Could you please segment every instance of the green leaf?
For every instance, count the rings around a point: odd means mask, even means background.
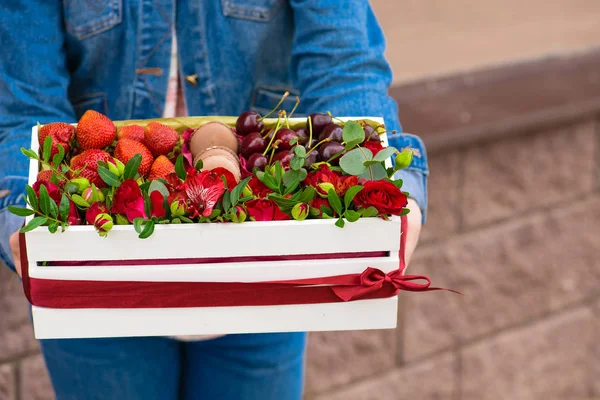
[[[309,186],[304,189],[299,197],[299,201],[305,203],[310,204],[311,202],[314,198],[316,194],[316,191],[314,187],[310,186]]]
[[[230,192],[226,191],[225,191],[223,195],[223,208],[225,212],[228,212],[231,207],[231,196]]]
[[[394,169],[395,171],[406,168],[411,164],[413,156],[413,154],[412,150],[408,149],[406,149],[396,156],[394,165]]]
[[[9,204],[8,209],[12,214],[18,215],[16,216],[26,217],[34,214],[35,213],[33,210],[26,208],[11,206]]]
[[[56,233],[58,229],[59,225],[57,222],[53,221],[49,223],[48,228],[49,232],[52,233]]]
[[[133,223],[134,229],[138,234],[141,233],[142,229],[142,225],[144,224],[145,220],[142,218],[134,218]]]
[[[306,151],[305,147],[301,146],[296,146],[293,148],[293,152],[294,152],[296,156],[303,158],[306,156]]]
[[[180,217],[183,222],[188,223],[193,223],[194,221],[184,216],[182,216]]]
[[[33,218],[29,223],[20,230],[21,233],[25,233],[30,231],[42,225],[48,221],[49,220],[45,217],[38,216],[38,217]]]
[[[385,178],[388,176],[387,173],[386,169],[380,164],[376,164],[368,167],[366,172],[360,175],[360,178],[367,180],[380,180]]]
[[[364,164],[365,161],[370,161],[373,157],[372,153],[369,149],[365,148],[357,148],[350,151],[340,158],[339,164],[344,172],[350,175],[361,175],[365,173],[367,169]]]
[[[340,228],[343,228],[345,225],[344,219],[341,217],[336,221],[335,225]]]
[[[66,195],[63,192],[61,199],[59,209],[61,219],[66,222],[68,218],[70,211],[70,203]]]
[[[75,204],[83,208],[85,208],[89,207],[89,203],[79,195],[77,194],[73,194],[71,197],[71,198]]]
[[[36,152],[31,149],[22,148],[20,149],[22,153],[22,154],[29,158],[38,160],[39,158]]]
[[[351,145],[350,149],[351,148],[363,142],[365,138],[365,134],[363,129],[357,122],[353,121],[349,121],[345,123],[343,130],[343,140],[347,146]]]
[[[280,207],[282,211],[286,212],[286,213],[291,211],[291,209],[299,202],[289,199],[287,199],[279,195],[274,194],[270,194],[267,199],[273,200]]]
[[[377,209],[375,207],[371,206],[365,209],[360,209],[359,212],[362,217],[366,218],[370,217],[374,217],[378,215],[379,213]]]
[[[155,181],[151,181],[151,182],[148,189],[148,195],[150,195],[153,191],[157,191],[166,199],[169,195],[169,191],[167,187],[161,182],[157,180],[153,180]]]
[[[170,222],[173,224],[181,224],[181,220],[179,218],[175,218]]]
[[[397,180],[393,180],[392,183],[399,188],[402,188],[403,184],[403,180],[401,179],[395,179]]]
[[[40,208],[43,214],[48,215],[49,215],[50,211],[50,203],[54,201],[50,199],[48,192],[45,186],[46,185],[40,185],[39,192],[39,202]]]
[[[342,215],[343,214],[343,210],[341,201],[335,190],[331,189],[329,189],[328,194],[328,200],[333,209],[338,215]]]
[[[406,215],[410,213],[410,209],[408,208],[403,208],[402,212],[398,214],[398,216],[402,216]]]
[[[303,167],[305,163],[305,159],[301,157],[294,156],[290,161],[289,165],[292,170],[299,170]]]
[[[54,219],[58,218],[58,207],[55,201],[51,199],[51,200],[49,203],[50,209],[49,207],[50,214]]]
[[[144,225],[144,226],[140,234],[139,233],[139,238],[142,239],[149,238],[147,237],[151,236],[154,231],[154,226],[155,224],[153,220],[148,220]]]
[[[184,166],[184,161],[183,156],[184,155],[180,154],[177,159],[175,164],[175,168],[177,176],[182,180],[185,180],[187,176],[187,173]]]
[[[268,173],[260,171],[256,175],[258,179],[262,182],[270,189],[278,193],[280,189],[274,177]]]
[[[332,218],[334,214],[334,211],[329,207],[324,205],[320,205],[320,210],[323,215],[324,216]]]
[[[251,178],[252,177],[247,177],[235,186],[231,192],[231,202],[233,206],[236,206],[244,189],[247,185]]]
[[[38,208],[38,198],[35,192],[30,185],[26,185],[27,198],[29,203],[33,210],[37,210]]]
[[[118,176],[111,172],[106,168],[102,166],[98,166],[97,171],[102,180],[110,186],[115,187],[119,187],[121,182]]]
[[[345,218],[350,222],[356,222],[360,217],[360,213],[356,212],[358,211],[350,210],[346,210],[344,214]]]
[[[368,167],[372,165],[378,164],[382,163],[380,161],[372,160],[368,161],[366,161],[362,164],[366,167]]]
[[[283,178],[284,172],[285,172],[283,167],[280,161],[276,161],[276,162],[273,166],[273,167],[275,174],[275,180],[278,187],[280,186]]]
[[[283,194],[286,195],[288,195],[294,192],[298,186],[299,186],[300,182],[299,180],[294,180],[288,185],[287,185],[286,189]]]
[[[350,207],[351,203],[356,195],[363,189],[363,186],[357,185],[348,189],[344,197],[344,202],[346,210]]]
[[[195,165],[195,169],[198,171],[201,171],[203,167],[203,160],[199,159],[196,163]]]
[[[62,144],[58,143],[57,145],[58,151],[58,153],[53,156],[53,160],[52,160],[54,165],[57,166],[63,161],[65,153],[64,148]]]
[[[142,158],[141,154],[136,154],[129,160],[125,166],[123,174],[123,178],[126,179],[133,179],[135,178],[142,160]]]
[[[299,169],[301,170],[289,170],[285,173],[283,178],[283,182],[286,187],[289,186],[296,181],[303,182],[307,175],[307,171],[303,168]]]
[[[47,162],[51,161],[50,160],[52,146],[53,140],[52,136],[47,136],[44,141],[43,146],[43,160]]]
[[[386,147],[378,152],[373,158],[373,160],[383,162],[385,161],[390,157],[397,151],[396,148],[392,147]]]
[[[78,185],[72,182],[67,182],[64,187],[64,190],[66,193],[73,194],[77,193],[79,189]]]

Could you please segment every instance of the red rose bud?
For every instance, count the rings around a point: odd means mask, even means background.
[[[333,183],[329,182],[322,182],[317,185],[317,192],[321,197],[326,198],[328,197],[328,193],[331,188],[335,191],[335,187]]]
[[[408,149],[406,149],[397,155],[395,159],[395,164],[394,169],[398,170],[406,168],[411,164],[413,156],[413,154],[412,150]]]
[[[103,201],[104,203],[105,198],[104,194],[98,189],[96,187],[93,183],[92,186],[84,190],[82,194],[83,199],[87,201],[89,205],[90,204],[98,202],[102,203]]]
[[[101,237],[106,237],[108,233],[113,227],[113,221],[110,215],[105,213],[102,213],[97,215],[94,222],[94,226],[97,231]]]
[[[89,207],[86,212],[86,220],[88,224],[93,225],[95,221],[96,218],[99,214],[108,213],[108,210],[105,204],[103,203],[96,202]]]
[[[247,215],[244,209],[240,206],[236,206],[236,207],[235,211],[231,214],[231,218],[232,222],[237,223],[241,223],[245,221],[247,217]]]
[[[83,177],[78,177],[80,178],[74,178],[69,181],[69,183],[73,183],[76,187],[76,193],[81,193],[85,190],[90,187],[90,183],[88,179]]]
[[[251,187],[248,183],[244,188],[242,192],[242,198],[245,197],[249,197],[253,196],[253,192]]]
[[[306,219],[309,213],[309,209],[310,209],[309,205],[305,203],[297,203],[292,209],[292,213],[291,211],[292,217],[296,220],[301,221]]]
[[[185,202],[183,199],[179,198],[180,199],[175,199],[171,204],[170,206],[171,216],[175,218],[175,217],[179,217],[184,216],[187,211],[186,208]]]

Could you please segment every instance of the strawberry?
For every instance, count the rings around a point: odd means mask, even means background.
[[[146,127],[144,133],[144,143],[153,154],[154,156],[165,155],[172,151],[179,141],[179,135],[173,128],[156,122],[150,122]]]
[[[155,159],[151,167],[150,174],[149,172],[148,180],[155,180],[161,178],[166,180],[169,174],[175,172],[175,168],[173,163],[165,156],[161,155]]]
[[[99,189],[107,186],[105,182],[102,180],[97,171],[98,165],[98,161],[109,162],[111,158],[110,154],[102,150],[96,149],[89,149],[72,158],[70,164],[71,171],[69,173],[69,178],[82,177],[87,178],[91,184],[95,184]],[[84,168],[80,173],[74,174],[73,172],[82,168]]]
[[[128,125],[128,126],[121,127],[117,133],[117,139],[127,138],[143,143],[144,139],[144,128],[138,125]]]
[[[38,137],[40,148],[43,148],[46,137],[50,136],[53,140],[51,151],[51,157],[52,157],[59,152],[57,145],[60,144],[64,147],[64,153],[67,154],[70,150],[70,145],[75,135],[76,128],[70,124],[59,122],[45,125],[40,128],[38,133]]]
[[[103,149],[112,143],[116,136],[116,129],[112,121],[104,115],[93,110],[87,110],[83,115],[79,121],[76,130],[76,135],[80,146],[83,150],[94,149]]]
[[[53,173],[51,170],[43,170],[38,173],[36,181],[45,182],[50,182],[50,179]]]
[[[113,156],[125,164],[136,154],[141,154],[142,158],[138,171],[141,176],[146,176],[149,172],[154,159],[149,149],[143,144],[134,140],[126,138],[118,139]]]

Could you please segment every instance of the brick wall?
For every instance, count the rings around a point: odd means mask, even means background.
[[[306,400],[434,400],[589,400],[600,397],[600,263],[599,122],[591,117],[551,130],[533,131],[528,134],[431,154],[430,203],[429,221],[424,230],[421,244],[410,267],[412,271],[429,275],[436,284],[457,289],[467,294],[464,298],[448,293],[401,294],[399,326],[396,330],[325,333],[312,333],[309,338]],[[53,398],[36,342],[32,337],[27,306],[17,280],[0,267],[0,400],[33,400]],[[29,378],[28,386],[21,383],[24,376]]]

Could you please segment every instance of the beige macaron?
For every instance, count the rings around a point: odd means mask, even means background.
[[[223,167],[232,173],[238,183],[241,179],[241,174],[238,156],[229,148],[222,146],[213,146],[203,151],[194,158],[194,165],[196,165],[199,160],[202,160],[203,164],[202,170],[211,170],[218,167]]]
[[[234,154],[238,155],[238,141],[237,137],[227,125],[214,121],[201,126],[194,131],[190,140],[190,150],[194,158],[199,154],[212,147],[224,147],[230,149]]]

